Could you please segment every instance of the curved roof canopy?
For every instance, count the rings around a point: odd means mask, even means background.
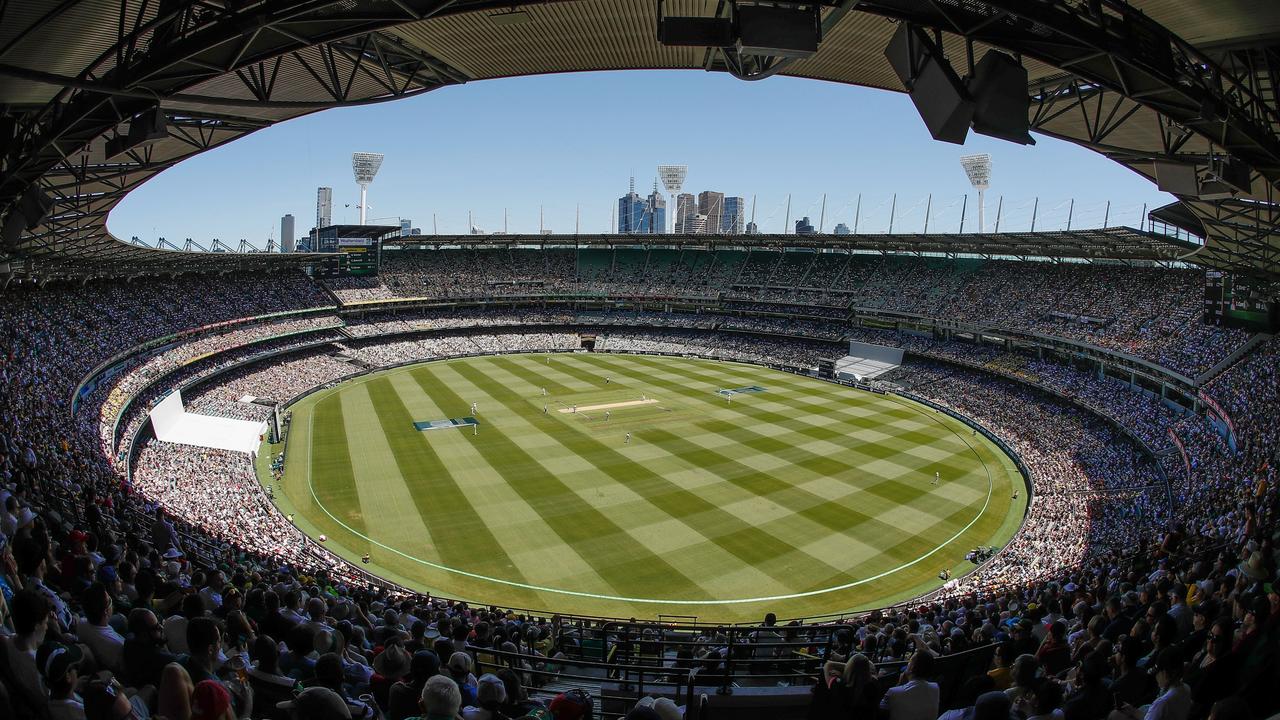
[[[1280,100],[1273,80],[1280,71],[1280,7],[1272,0],[881,0],[819,0],[822,36],[817,54],[802,58],[743,56],[730,47],[668,46],[657,40],[658,16],[719,17],[752,0],[647,0],[260,0],[12,0],[0,4],[0,257],[11,272],[43,275],[175,270],[174,254],[119,241],[106,231],[106,214],[128,191],[174,163],[274,123],[325,108],[390,100],[474,80],[541,73],[630,68],[681,68],[726,71],[746,78],[779,74],[904,91],[884,52],[900,22],[910,22],[936,39],[960,75],[993,47],[1013,54],[1027,70],[1031,130],[1084,145],[1154,180],[1158,167],[1191,170],[1202,179],[1233,167],[1236,190],[1212,195],[1201,189],[1180,197],[1202,226],[1205,246],[1188,259],[1215,267],[1280,278]],[[840,119],[816,115],[806,120],[839,127]]]

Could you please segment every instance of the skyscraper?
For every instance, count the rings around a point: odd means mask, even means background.
[[[850,235],[850,229],[847,224],[842,222],[837,224],[834,229],[834,235]]]
[[[725,197],[723,203],[724,211],[719,228],[721,234],[742,234],[744,230],[745,208],[744,197]]]
[[[280,242],[281,252],[289,253],[294,252],[295,246],[295,220],[293,214],[286,214],[281,219]]]
[[[695,196],[690,193],[681,193],[676,197],[675,220],[675,232],[679,234],[686,234],[693,233],[691,226],[693,219],[697,214],[697,206],[695,200]]]
[[[754,222],[748,222],[746,225],[745,234],[752,235],[759,234],[759,230],[757,224]]]
[[[704,232],[720,232],[725,209],[724,204],[725,198],[723,193],[711,191],[704,191],[698,194],[698,213],[706,216],[706,220]]]
[[[634,177],[632,177],[629,192],[618,200],[618,233],[624,234],[648,233],[648,214],[645,200],[635,192]]]
[[[811,235],[815,234],[815,228],[812,224],[809,217],[805,216],[800,220],[795,221],[795,234],[800,235]]]
[[[411,219],[402,218],[400,225],[400,237],[406,237],[411,235],[411,231],[412,223]]]
[[[708,233],[709,221],[706,215],[700,213],[696,213],[686,220],[685,231],[690,234],[703,234]]]
[[[316,220],[316,228],[318,229],[332,225],[332,188],[328,187],[319,187],[317,193]]]
[[[666,203],[665,198],[659,191],[655,180],[654,189],[648,197],[646,203],[649,222],[646,232],[650,234],[666,234]]]

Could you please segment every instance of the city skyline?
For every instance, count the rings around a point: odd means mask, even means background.
[[[826,194],[825,230],[841,222],[862,233],[886,231],[892,206],[895,231],[919,232],[929,208],[931,232],[955,232],[966,210],[965,231],[976,231],[976,197],[958,161],[962,155],[990,152],[996,165],[986,203],[988,230],[1000,213],[1002,230],[1026,230],[1036,209],[1039,229],[1063,228],[1070,212],[1075,227],[1140,223],[1142,211],[1173,200],[1145,179],[1088,150],[1043,136],[1031,149],[976,136],[963,146],[933,142],[905,95],[789,78],[747,84],[721,75],[680,72],[612,72],[487,81],[398,102],[319,113],[275,126],[176,166],[130,194],[109,217],[110,230],[121,237],[238,241],[242,236],[259,247],[278,235],[280,217],[315,218],[316,187],[332,187],[332,223],[357,223],[358,188],[351,180],[350,152],[377,151],[386,155],[368,221],[395,226],[406,216],[425,232],[466,233],[469,215],[478,227],[502,228],[506,217],[510,232],[536,233],[540,227],[559,232],[606,232],[617,223],[617,197],[632,173],[647,187],[657,164],[675,161],[690,166],[685,189],[721,188],[745,199],[744,216],[765,233],[783,232],[786,224],[806,215],[818,221]],[[761,127],[787,127],[798,104],[846,114],[852,132],[754,134],[758,131],[731,123],[718,127],[717,142],[670,132],[644,133],[642,128],[671,126],[665,112],[628,101],[656,87],[682,98],[681,127],[719,122],[727,107],[749,106],[762,117]],[[510,134],[494,110],[545,99],[548,109]],[[362,139],[350,138],[354,126],[377,129]],[[630,137],[619,153],[615,140],[619,131]],[[668,213],[680,218],[667,195]],[[194,192],[203,202],[188,202]]]

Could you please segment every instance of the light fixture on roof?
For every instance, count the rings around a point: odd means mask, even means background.
[[[666,16],[664,0],[658,0],[657,36],[660,42],[668,47],[708,47],[731,48],[740,56],[783,58],[806,58],[816,54],[822,33],[821,6],[815,2],[798,2],[794,0],[729,0],[726,5],[727,13],[723,16]]]
[[[970,127],[978,133],[1025,145],[1036,144],[1029,134],[1030,97],[1027,71],[1017,60],[1000,51],[990,50],[972,67],[970,76],[961,78],[946,57],[938,34],[932,36],[921,27],[902,22],[883,52],[935,140],[964,144]]]

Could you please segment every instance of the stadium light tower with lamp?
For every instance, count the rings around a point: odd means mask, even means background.
[[[672,233],[678,212],[678,196],[682,189],[683,183],[687,174],[687,165],[658,165],[657,170],[665,191],[671,196],[670,213],[672,220]],[[667,231],[664,226],[663,232]]]
[[[363,226],[366,222],[367,198],[367,190],[379,170],[384,158],[384,154],[376,153],[357,152],[352,154],[352,165],[355,179],[360,188],[359,219],[359,224]]]
[[[989,154],[977,154],[960,157],[960,161],[972,185],[978,192],[979,233],[985,232],[984,221],[984,193],[989,186],[991,167],[991,158]]]

